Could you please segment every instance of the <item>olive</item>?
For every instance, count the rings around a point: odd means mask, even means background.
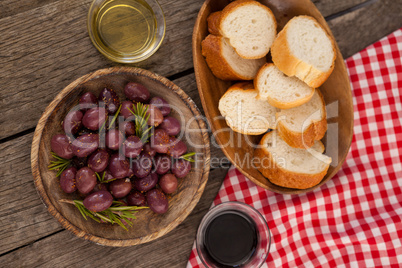
[[[80,109],[84,111],[84,112],[91,108],[94,108],[97,103],[97,99],[95,95],[91,92],[86,92],[80,97],[79,102]]]
[[[130,158],[134,158],[141,154],[143,144],[140,139],[136,136],[130,136],[124,141],[123,146],[123,151],[125,156]]]
[[[98,148],[99,144],[99,135],[90,133],[91,134],[85,134],[78,137],[72,142],[72,150],[74,154],[78,157],[86,157],[96,150]]]
[[[165,130],[159,129],[155,129],[153,134],[150,139],[150,144],[153,149],[157,152],[160,153],[166,153],[168,152],[169,142],[169,136],[166,132]]]
[[[170,170],[171,164],[171,158],[165,155],[157,155],[155,158],[155,172],[160,175],[162,175],[166,173]]]
[[[84,167],[77,171],[76,176],[76,185],[79,192],[83,194],[87,194],[92,191],[97,183],[97,179],[94,171],[87,167]]]
[[[170,137],[170,141],[168,151],[168,155],[173,156],[171,157],[177,158],[187,152],[187,148],[186,144],[182,141],[177,139],[174,137]]]
[[[104,88],[101,92],[98,98],[98,99],[100,103],[103,102],[108,113],[111,114],[115,114],[117,111],[120,105],[120,101],[118,96],[114,90],[112,89]]]
[[[133,102],[129,101],[123,101],[121,105],[121,107],[120,114],[126,119],[133,116],[133,112],[132,114],[133,108]]]
[[[106,108],[98,107],[94,107],[96,108],[92,108],[85,112],[85,113],[82,120],[83,125],[87,128],[91,130],[98,130],[105,122],[107,118],[107,113],[105,109]]]
[[[92,153],[88,159],[88,167],[92,169],[94,171],[99,173],[105,170],[109,163],[109,156],[108,152],[104,149],[99,149]]]
[[[161,189],[153,189],[149,191],[148,191],[146,195],[146,199],[150,209],[154,212],[158,214],[161,214],[166,213],[169,207],[167,198],[165,194],[163,193]]]
[[[74,156],[73,149],[69,140],[67,136],[62,134],[57,134],[52,137],[51,142],[51,148],[54,153],[60,157],[67,159],[71,159]]]
[[[72,193],[77,190],[75,176],[76,178],[77,169],[74,167],[69,167],[62,172],[60,178],[60,185],[62,190],[66,193]]]
[[[129,163],[125,157],[117,153],[110,156],[109,165],[109,170],[114,179],[115,178],[119,179],[127,177],[129,173],[130,166]]]
[[[171,169],[172,173],[176,175],[177,178],[183,178],[189,173],[191,169],[191,163],[183,159],[178,159],[172,164],[172,168]]]
[[[167,116],[171,111],[171,109],[169,103],[164,99],[160,97],[154,97],[150,100],[150,104],[153,105],[158,108],[161,112],[163,116]]]
[[[167,134],[171,136],[175,136],[179,134],[181,130],[181,126],[179,120],[176,119],[176,118],[169,116],[168,116],[164,118],[162,122],[159,126],[160,129],[164,129],[167,133]]]
[[[138,178],[134,180],[134,184],[135,188],[136,189],[143,192],[150,190],[155,187],[158,182],[158,177],[155,173],[151,173],[145,177],[142,178]]]
[[[145,196],[141,193],[137,191],[135,191],[131,193],[126,197],[128,205],[131,206],[145,206],[146,204],[146,200]]]
[[[89,210],[93,212],[98,212],[103,211],[107,209],[111,206],[113,202],[113,198],[111,194],[107,191],[98,191],[93,193],[92,193],[85,198],[83,202],[84,206]]]
[[[119,180],[112,181],[109,185],[109,189],[112,195],[116,198],[122,198],[126,196],[131,190],[132,189],[132,185],[130,179],[117,179]]]
[[[105,136],[106,141],[105,142],[107,147],[112,150],[118,150],[122,144],[124,138],[120,131],[116,129],[110,129],[106,134],[106,138]]]
[[[80,129],[82,127],[82,123],[83,113],[79,110],[73,110],[75,111],[70,111],[65,118],[63,122],[63,128],[66,134],[69,135],[73,135],[77,133]]]
[[[162,176],[159,181],[159,184],[161,188],[166,194],[170,194],[176,191],[178,186],[178,182],[176,177],[172,174],[166,174]]]
[[[133,101],[140,102],[147,102],[150,97],[150,94],[148,90],[144,85],[138,83],[132,82],[130,82],[125,86],[124,91],[124,92],[127,98]]]

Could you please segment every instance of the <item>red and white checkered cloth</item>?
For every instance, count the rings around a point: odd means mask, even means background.
[[[332,180],[310,193],[297,195],[283,195],[268,191],[253,184],[234,168],[230,169],[213,205],[226,201],[240,201],[249,204],[261,212],[265,217],[272,234],[271,249],[265,267],[402,267],[402,105],[402,28],[393,33],[346,60],[352,86],[354,109],[354,136],[349,154],[342,168]],[[187,267],[203,267],[193,247]]]

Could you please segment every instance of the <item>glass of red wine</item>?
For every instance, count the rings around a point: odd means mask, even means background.
[[[219,204],[211,209],[203,218],[197,231],[196,246],[199,257],[205,266],[209,268],[218,268],[237,267],[241,268],[256,267],[260,267],[265,261],[268,255],[271,241],[271,235],[267,223],[262,215],[254,208],[244,203],[233,201]]]

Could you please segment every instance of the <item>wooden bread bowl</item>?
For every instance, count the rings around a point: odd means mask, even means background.
[[[167,79],[149,71],[137,68],[125,67],[114,67],[114,68],[98,70],[93,73],[82,76],[63,89],[49,105],[38,122],[32,143],[31,158],[32,170],[36,188],[41,198],[51,215],[57,219],[63,227],[72,232],[77,236],[103,245],[120,247],[140,244],[151,241],[164,235],[181,223],[191,212],[201,197],[207,181],[210,167],[209,161],[210,157],[209,139],[204,122],[194,102],[185,94],[183,90]],[[152,96],[160,96],[167,100],[170,104],[176,106],[176,110],[172,109],[171,116],[178,118],[181,122],[183,129],[186,125],[193,130],[182,138],[186,142],[189,152],[196,152],[200,156],[196,162],[192,164],[192,171],[184,178],[179,180],[178,190],[169,197],[169,209],[167,213],[160,215],[154,213],[148,209],[139,211],[132,227],[129,227],[127,231],[117,225],[97,223],[91,219],[85,220],[74,205],[59,202],[60,199],[79,199],[78,194],[66,194],[61,190],[56,172],[47,170],[51,157],[50,139],[54,134],[62,133],[61,123],[69,110],[78,103],[79,96],[84,92],[91,91],[97,95],[105,86],[115,89],[122,101],[124,86],[130,81],[142,83],[148,88]],[[177,111],[181,111],[183,117],[179,116]]]
[[[227,0],[206,0],[199,12],[195,25],[193,35],[193,57],[196,80],[203,107],[217,141],[228,158],[236,167],[241,172],[255,184],[271,191],[284,194],[296,194],[308,192],[321,186],[333,177],[341,167],[347,156],[353,136],[353,104],[349,78],[343,58],[336,43],[336,58],[334,70],[328,79],[320,88],[327,106],[328,131],[323,140],[326,150],[325,154],[331,157],[333,161],[326,175],[320,183],[313,187],[301,190],[281,187],[273,184],[252,166],[251,160],[253,156],[254,148],[260,140],[262,136],[249,136],[234,132],[229,128],[218,109],[219,99],[235,81],[224,81],[215,77],[210,70],[201,52],[201,42],[208,35],[207,18],[213,12],[222,10],[231,1]],[[314,17],[326,30],[333,39],[333,36],[325,20],[313,3],[309,0],[262,0],[261,3],[269,7],[273,12],[277,20],[279,32],[292,17],[299,15],[308,15]]]

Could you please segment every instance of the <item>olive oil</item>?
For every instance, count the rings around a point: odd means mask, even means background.
[[[156,36],[157,22],[152,8],[143,0],[110,0],[103,3],[98,10],[92,21],[92,26],[95,41],[100,48],[114,57],[134,57],[138,55],[145,54],[154,49]]]

